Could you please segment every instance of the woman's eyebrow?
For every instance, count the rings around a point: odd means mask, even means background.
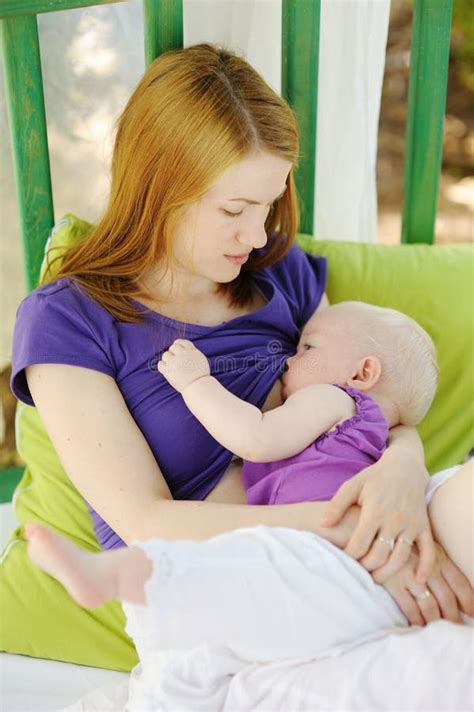
[[[232,201],[242,201],[246,202],[249,204],[261,205],[258,201],[256,201],[242,197],[240,198],[229,199]],[[287,185],[283,190],[272,202],[267,204],[267,205],[271,205],[283,196],[286,191],[286,190]]]

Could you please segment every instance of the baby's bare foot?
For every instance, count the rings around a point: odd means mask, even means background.
[[[28,552],[30,557],[41,569],[61,582],[75,600],[82,606],[89,608],[94,608],[117,595],[117,587],[113,569],[109,566],[105,565],[103,559],[108,552],[92,553],[81,549],[66,538],[55,533],[43,525],[36,523],[27,523],[25,527],[25,535],[28,541]]]

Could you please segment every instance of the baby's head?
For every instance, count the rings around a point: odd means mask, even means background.
[[[301,334],[296,355],[287,360],[287,369],[283,378],[285,398],[306,385],[318,383],[331,383],[352,387],[386,399],[394,405],[398,412],[398,423],[413,426],[421,421],[430,407],[436,391],[438,378],[438,368],[435,347],[430,337],[416,321],[398,311],[361,302],[352,301],[339,303],[317,312],[305,326]]]

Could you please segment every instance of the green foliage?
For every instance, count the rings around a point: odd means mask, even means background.
[[[461,83],[469,90],[474,91],[474,6],[471,0],[454,0],[453,7],[452,33],[450,59],[456,63],[458,70],[458,76]]]

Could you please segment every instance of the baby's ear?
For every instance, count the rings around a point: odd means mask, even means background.
[[[378,357],[374,356],[365,356],[359,363],[352,377],[347,382],[348,386],[364,391],[367,391],[375,386],[381,377],[382,371],[382,366]]]

